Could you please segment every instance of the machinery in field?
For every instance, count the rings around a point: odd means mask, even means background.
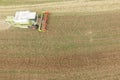
[[[34,25],[33,23],[32,27],[31,25],[32,29],[38,29],[38,31],[46,31],[47,30],[47,26],[48,16],[49,13],[47,12],[43,12],[39,15],[41,16],[38,16],[36,22],[38,22]]]
[[[38,20],[39,26],[38,30],[41,31],[46,31],[47,30],[47,26],[48,14],[50,13],[46,12],[41,14],[41,18],[42,19]]]
[[[39,31],[46,31],[47,29],[47,25],[48,17],[49,13],[46,11],[39,14],[35,13],[37,12],[23,11],[18,11],[15,13],[15,17],[13,16],[9,16],[6,18],[6,22],[10,23],[11,25],[11,26],[15,27],[24,28],[29,28],[35,30],[35,29]]]

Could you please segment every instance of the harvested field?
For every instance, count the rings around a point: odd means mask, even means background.
[[[119,33],[120,27],[120,0],[67,0],[59,2],[55,0],[34,0],[43,3],[40,4],[32,4],[33,0],[29,0],[27,5],[25,0],[16,6],[16,2],[12,2],[12,0],[8,0],[13,4],[11,4],[5,0],[1,0],[5,3],[0,3],[0,60],[0,80],[119,80],[120,78],[120,70],[119,72],[120,66],[120,31]],[[7,25],[3,20],[6,16],[15,14],[14,13],[19,10],[31,10],[39,12],[43,10],[49,10],[50,14],[48,24],[48,30],[46,33],[42,33],[29,29],[25,29],[13,28]]]
[[[10,24],[7,23],[3,20],[1,20],[0,23],[0,30],[5,30],[10,28]]]
[[[109,0],[111,1],[107,0],[97,1],[81,0],[69,0],[67,1],[57,2],[57,1],[50,3],[40,4],[26,5],[28,4],[24,5],[16,5],[18,6],[14,5],[4,6],[0,6],[0,19],[3,18],[4,18],[8,15],[13,15],[16,11],[21,10],[31,10],[39,12],[44,11],[48,11],[52,13],[66,13],[66,12],[70,14],[71,13],[76,13],[81,14],[81,13],[85,14],[83,13],[96,12],[111,11],[115,12],[113,11],[119,11],[120,7],[120,1],[118,0]]]
[[[120,14],[119,12],[115,14],[113,13],[96,14],[92,15],[68,15],[64,16],[64,15],[59,16],[51,15],[50,18],[49,22],[48,31],[45,33],[41,33],[27,29],[14,29],[12,28],[8,30],[0,32],[1,39],[0,40],[0,73],[0,79],[3,80],[57,80],[115,80],[120,79],[119,73],[120,65],[119,57],[120,45],[120,39],[119,34],[120,24],[119,22],[120,18]]]

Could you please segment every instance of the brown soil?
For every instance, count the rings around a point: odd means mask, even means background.
[[[105,13],[107,14],[80,16],[59,16],[55,17],[55,16],[51,17],[50,21],[49,22],[49,28],[48,33],[44,34],[38,34],[34,31],[27,31],[29,30],[15,32],[14,30],[10,32],[9,31],[1,33],[1,38],[2,38],[0,43],[2,46],[0,50],[0,79],[3,80],[119,80],[120,78],[120,70],[119,72],[120,66],[120,39],[119,35],[120,23],[119,24],[120,17],[120,13],[109,13],[111,14]],[[61,50],[56,51],[56,54],[60,54],[58,55],[52,55],[51,47],[53,51],[57,49],[57,46],[53,47],[55,42],[59,42],[60,44],[58,45],[69,43],[67,42],[71,41],[70,43],[74,42],[74,44],[82,44],[84,45],[79,45],[79,47],[73,47],[69,49],[68,48],[63,50],[62,51],[63,47]],[[67,41],[60,37],[60,35],[63,37],[72,36],[69,41],[67,39]],[[25,57],[18,58],[14,56],[20,54]],[[26,52],[30,53],[28,55],[32,54],[32,56],[26,56],[22,53],[28,54]],[[89,42],[89,37],[91,40],[91,36],[93,36],[93,40]],[[86,44],[92,44],[92,46],[83,46]],[[42,55],[32,57],[35,54],[40,54]],[[40,49],[41,53],[35,50]],[[31,47],[32,46],[30,45],[34,43],[35,44]],[[11,55],[13,55],[14,57],[12,59]],[[42,45],[43,48],[41,50],[41,45]],[[51,42],[47,42],[47,38],[49,41]],[[36,42],[38,42],[42,43],[40,44]],[[82,51],[82,49],[86,49]],[[24,44],[27,43],[28,41],[28,44]],[[53,23],[55,24],[50,24]],[[37,37],[39,36],[40,38]],[[92,47],[94,48],[89,48]],[[41,52],[43,51],[44,53]]]
[[[99,80],[103,79],[107,80],[111,80],[114,79],[109,77],[113,77],[119,74],[120,73],[115,71],[118,70],[119,70],[120,67],[119,52],[115,53],[116,52],[109,52],[107,53],[100,53],[86,54],[82,54],[66,55],[54,57],[50,56],[33,57],[29,58],[0,58],[0,63],[1,74],[0,72],[1,79],[8,80],[20,80],[17,78],[20,78],[22,80],[33,80],[31,79],[40,80],[38,79],[43,80],[64,79],[65,77],[65,80],[76,80],[76,77],[78,77],[77,80],[85,80],[83,79],[92,80]],[[111,79],[107,79],[106,77],[107,76]],[[107,75],[108,74],[110,75]]]
[[[52,71],[56,71],[56,70],[58,71],[71,70],[71,71],[76,69],[76,70],[80,68],[81,69],[94,69],[96,68],[101,69],[105,67],[114,66],[120,66],[119,62],[120,64],[119,58],[120,54],[117,53],[119,52],[107,52],[105,53],[99,53],[85,54],[87,53],[81,54],[66,55],[58,56],[45,56],[37,57],[21,58],[11,58],[1,57],[0,60],[0,69],[7,70],[5,69],[11,70],[15,69],[22,70],[42,70],[44,69],[48,71],[48,73],[50,69],[50,73]]]
[[[0,20],[0,30],[5,30],[10,28],[10,24],[9,24],[3,20]]]

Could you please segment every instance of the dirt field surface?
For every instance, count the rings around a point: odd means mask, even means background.
[[[35,31],[27,30],[15,29],[11,29],[4,31],[0,32],[1,39],[0,40],[0,79],[3,80],[119,80],[120,78],[120,53],[119,55],[120,49],[120,39],[119,35],[120,25],[119,21],[120,19],[120,13],[104,13],[106,14],[84,15],[75,15],[57,16],[51,15],[50,18],[48,29],[49,29],[47,33],[38,33]]]
[[[111,51],[108,55],[108,53],[102,54],[103,53],[98,53],[91,55],[85,54],[75,55],[77,54],[72,55],[58,56],[56,57],[44,56],[33,58],[1,58],[0,61],[1,61],[0,68],[1,68],[0,73],[0,79],[3,80],[35,80],[33,79],[38,80],[75,80],[110,80],[119,79],[120,77],[119,75],[120,73],[119,71],[120,67],[119,68],[120,64],[119,57],[117,56],[120,56],[119,53],[111,53]]]
[[[120,22],[120,0],[103,0],[99,1],[81,0],[82,1],[76,0],[72,0],[74,1],[69,1],[49,3],[33,5],[6,6],[0,6],[0,19],[2,20],[8,15],[13,15],[14,12],[18,10],[35,10],[39,12],[39,10],[48,10],[52,13],[49,17],[48,26],[48,31],[44,33],[40,33],[40,32],[28,29],[9,28],[4,21],[0,21],[0,25],[1,29],[4,27],[6,30],[1,30],[0,33],[0,80],[119,80],[120,78]],[[89,13],[87,15],[81,14],[83,12]]]
[[[3,20],[0,20],[0,30],[5,30],[10,28],[10,24],[9,24]]]

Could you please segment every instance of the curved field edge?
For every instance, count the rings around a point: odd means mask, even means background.
[[[14,0],[8,0],[10,1],[6,0],[0,0],[0,5],[3,6],[16,5],[21,5],[30,4],[28,5],[35,4],[39,4],[48,3],[57,2],[68,1],[72,1],[70,0],[60,0],[62,1],[54,0],[26,0],[22,1]]]
[[[101,1],[90,1],[86,2],[82,1],[74,0],[72,1],[68,1],[58,2],[46,3],[42,4],[30,5],[26,5],[28,4],[24,5],[10,6],[0,6],[0,13],[1,11],[0,16],[0,18],[5,18],[5,16],[10,15],[14,15],[15,12],[21,10],[28,10],[40,12],[43,11],[49,11],[51,13],[70,13],[68,14],[75,13],[84,13],[95,12],[100,13],[98,12],[113,11],[120,11],[120,1],[111,1],[113,0],[109,1],[103,1],[105,0]]]

